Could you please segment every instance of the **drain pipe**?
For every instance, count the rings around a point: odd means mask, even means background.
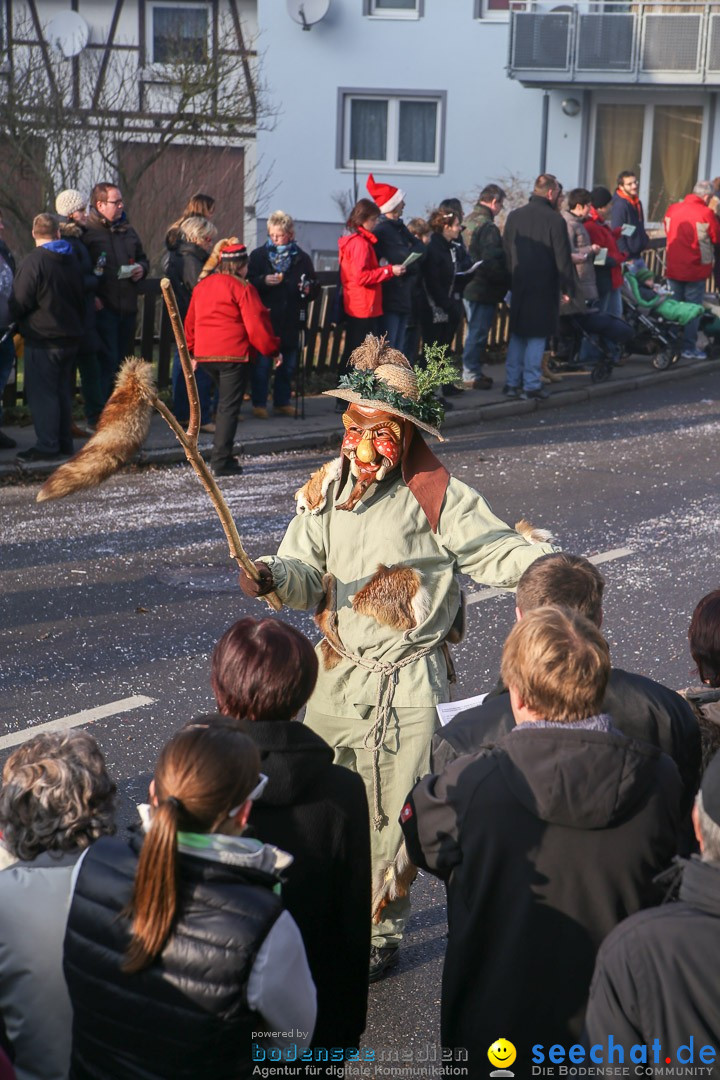
[[[542,108],[541,131],[540,156],[540,164],[539,173],[543,175],[546,171],[547,161],[547,145],[548,135],[549,115],[550,95],[548,89],[543,92]]]

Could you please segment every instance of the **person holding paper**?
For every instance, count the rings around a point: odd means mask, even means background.
[[[644,223],[644,212],[639,196],[639,181],[634,171],[624,170],[618,175],[616,192],[612,199],[611,218],[611,227],[614,231],[619,228],[618,245],[627,260],[633,260],[640,268],[645,266],[642,254],[649,244],[649,240]]]
[[[595,261],[595,274],[599,300],[598,307],[599,311],[621,318],[623,313],[621,291],[623,281],[622,264],[625,260],[625,256],[618,246],[617,240],[621,229],[613,230],[607,222],[612,206],[612,194],[606,187],[596,186],[591,193],[591,199],[587,217],[584,224],[592,242],[597,244],[607,252],[602,264]]]
[[[99,283],[95,305],[97,310],[96,327],[100,340],[101,377],[104,401],[110,396],[117,371],[125,357],[133,352],[138,302],[138,283],[149,272],[149,263],[138,234],[128,222],[122,192],[115,184],[103,182],[95,185],[91,193],[87,227],[83,240],[88,249]]]
[[[571,255],[580,287],[579,293],[586,302],[596,301],[598,297],[594,261],[600,250],[600,245],[593,243],[583,222],[588,215],[591,199],[590,192],[583,188],[575,188],[568,193],[565,206],[561,211],[562,216],[565,221],[571,248]]]
[[[420,259],[424,256],[425,250],[423,243],[409,231],[402,218],[405,201],[405,192],[389,184],[376,182],[371,173],[367,181],[367,189],[380,211],[381,215],[374,229],[376,241],[376,253],[380,262],[403,265],[408,272],[404,275],[391,277],[382,282],[382,301],[383,313],[380,326],[387,336],[389,345],[402,351],[412,306],[412,294],[413,280],[420,274]],[[410,262],[406,262],[411,254],[417,256]]]

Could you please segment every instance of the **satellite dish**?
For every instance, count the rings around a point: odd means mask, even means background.
[[[77,56],[87,45],[89,38],[89,27],[85,20],[75,11],[67,10],[57,13],[47,24],[46,37],[50,45],[62,54],[66,58]]]
[[[309,31],[312,25],[322,20],[329,10],[330,0],[286,0],[288,13],[295,22],[302,26],[303,30]]]

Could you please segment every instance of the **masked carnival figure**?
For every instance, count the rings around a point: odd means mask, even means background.
[[[371,816],[371,838],[375,897],[383,895],[382,910],[372,929],[371,982],[395,962],[411,904],[406,889],[395,886],[405,872],[399,816],[409,789],[429,770],[430,740],[438,725],[437,704],[449,700],[449,685],[454,677],[449,645],[462,635],[463,609],[459,572],[484,585],[512,590],[528,564],[556,547],[537,541],[543,534],[513,529],[495,516],[482,496],[450,474],[424,441],[422,431],[440,439],[441,404],[428,385],[426,372],[415,372],[403,355],[371,335],[350,356],[350,372],[329,395],[347,401],[341,455],[317,471],[296,494],[296,513],[275,556],[264,556],[258,563],[259,583],[242,574],[240,584],[248,596],[262,596],[273,588],[288,607],[312,611],[323,636],[319,644],[320,676],[303,721],[335,749],[335,762],[358,772],[366,784]]]

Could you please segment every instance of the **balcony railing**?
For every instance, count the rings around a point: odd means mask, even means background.
[[[543,0],[514,0],[511,13],[508,68],[510,76],[526,83],[541,85],[580,83],[585,85],[643,83],[667,85],[690,84],[720,85],[720,3],[696,2],[642,2],[620,3],[609,0],[599,3],[554,4]]]

